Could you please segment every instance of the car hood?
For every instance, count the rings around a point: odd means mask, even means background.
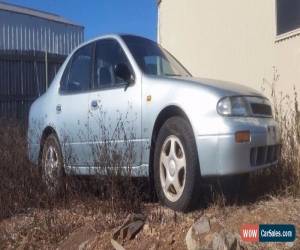
[[[195,84],[203,87],[211,89],[217,92],[222,95],[240,95],[259,96],[264,96],[259,92],[249,87],[248,87],[238,84],[230,82],[212,79],[203,78],[187,77],[173,77],[171,78],[177,81],[181,81],[185,83]]]

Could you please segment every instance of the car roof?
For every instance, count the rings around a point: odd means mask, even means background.
[[[107,34],[99,36],[98,36],[87,41],[81,44],[78,48],[82,47],[88,44],[96,41],[102,39],[109,38],[118,39],[122,39],[124,37],[129,37],[141,39],[144,39],[152,41],[151,39],[142,36],[126,33],[109,33],[111,34]]]

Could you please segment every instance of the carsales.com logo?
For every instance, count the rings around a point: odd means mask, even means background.
[[[261,225],[255,224],[245,224],[241,227],[240,231],[240,235],[243,241],[248,242],[291,242],[295,240],[296,236],[296,230],[294,225],[286,224],[259,224]]]

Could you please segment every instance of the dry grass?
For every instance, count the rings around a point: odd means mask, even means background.
[[[41,183],[37,169],[31,165],[27,158],[26,152],[27,148],[25,134],[25,130],[20,127],[18,123],[12,121],[8,122],[2,120],[0,123],[0,174],[1,178],[0,187],[0,219],[11,216],[17,213],[24,212],[29,208],[36,207],[42,207],[48,201]]]
[[[283,204],[293,206],[293,197],[299,197],[300,183],[300,114],[297,93],[292,97],[277,95],[272,91],[276,119],[279,123],[282,134],[282,153],[278,167],[253,174],[247,187],[247,194],[232,205],[224,201],[223,197],[218,196],[208,199],[207,206],[200,211],[187,215],[178,215],[177,213],[169,212],[157,205],[145,205],[146,198],[141,195],[147,193],[147,187],[144,180],[137,180],[129,175],[124,178],[118,172],[112,172],[106,177],[97,174],[94,178],[67,178],[67,191],[64,196],[57,200],[49,198],[42,183],[38,169],[27,160],[26,130],[16,122],[0,121],[0,249],[9,247],[38,248],[45,246],[55,248],[67,237],[77,229],[85,225],[90,225],[93,231],[101,234],[99,241],[107,241],[113,228],[129,213],[136,212],[142,212],[149,215],[149,226],[153,225],[153,231],[143,233],[141,237],[150,247],[153,242],[166,242],[170,239],[163,238],[162,233],[168,233],[171,229],[165,221],[171,221],[172,229],[181,223],[177,230],[179,235],[175,237],[179,248],[183,246],[179,239],[183,239],[187,229],[195,218],[204,211],[212,214],[230,225],[235,230],[242,219],[243,213],[255,208],[248,219],[243,220],[248,223],[261,222],[268,214],[267,209],[273,209],[276,216],[282,215],[279,222],[300,223],[293,221],[291,215],[285,218],[284,209],[281,205],[281,199],[291,201]],[[116,148],[115,145],[105,144],[100,148],[96,148],[95,155],[99,155],[98,162],[106,162],[109,168],[122,165],[125,161],[130,171],[132,153],[116,157],[112,149]],[[282,197],[274,203],[265,202],[265,197]],[[266,222],[272,223],[277,221],[275,217],[270,216]],[[273,89],[279,78],[275,77],[272,84]],[[140,247],[137,242],[133,242],[130,247]],[[290,209],[290,213],[295,213],[294,209]]]
[[[0,219],[8,218],[20,213],[26,213],[28,209],[37,208],[42,209],[69,208],[71,203],[75,200],[80,200],[84,204],[86,203],[95,205],[95,209],[99,209],[98,205],[89,201],[94,200],[101,200],[101,210],[108,213],[112,213],[116,214],[126,212],[139,212],[142,208],[142,191],[146,188],[145,181],[134,178],[129,174],[124,177],[119,171],[109,173],[105,176],[98,174],[92,178],[80,177],[66,177],[66,191],[62,197],[55,199],[47,195],[46,189],[41,180],[41,176],[38,167],[31,164],[27,157],[27,147],[26,130],[17,121],[10,121],[0,120],[0,174],[1,178],[0,187]],[[116,157],[116,152],[107,152],[108,148],[117,148],[112,145],[105,145],[93,153],[98,157],[101,157],[101,161],[109,163],[107,168],[111,167],[112,163],[120,167],[124,161],[128,161],[128,157],[123,155]],[[129,169],[131,165],[127,163]],[[88,209],[93,209],[90,205]],[[105,156],[102,152],[106,152]]]
[[[143,206],[143,202],[141,202],[141,180],[137,180],[129,176],[124,177],[118,173],[112,173],[105,177],[98,175],[92,178],[76,177],[66,177],[66,192],[60,197],[55,199],[47,194],[46,189],[41,180],[41,176],[37,166],[33,166],[28,160],[27,153],[26,131],[17,121],[8,121],[0,120],[0,175],[1,179],[0,184],[0,249],[23,247],[20,248],[40,248],[44,246],[54,246],[65,238],[75,230],[83,225],[85,216],[95,223],[95,228],[105,226],[111,229],[115,226],[117,221],[124,217],[126,213],[140,212]],[[108,155],[106,161],[110,158]]]
[[[110,241],[113,230],[120,225],[126,216],[126,214],[120,214],[117,218],[107,213],[102,213],[100,210],[90,209],[91,204],[96,201],[90,201],[88,206],[83,206],[82,201],[73,201],[72,205],[69,209],[57,208],[52,210],[46,209],[35,209],[25,214],[14,217],[15,218],[5,220],[0,223],[0,249],[46,249],[78,249],[79,245],[86,241],[90,241],[91,245],[90,249],[112,249]],[[267,201],[262,201],[254,203],[250,205],[235,205],[223,207],[213,206],[187,214],[177,213],[171,210],[152,203],[145,206],[143,212],[147,216],[147,220],[142,232],[140,232],[134,240],[125,242],[125,249],[150,249],[156,246],[156,249],[186,249],[185,244],[185,236],[192,223],[204,214],[218,224],[212,227],[212,233],[220,230],[225,227],[227,231],[238,232],[242,224],[247,223],[267,223],[276,223],[293,224],[296,226],[299,238],[300,217],[299,212],[300,206],[300,200],[291,197],[283,198],[276,198],[272,197]],[[254,244],[248,244],[249,249],[286,249],[285,244],[272,243],[268,244],[264,243],[258,243]],[[298,239],[292,249],[299,249],[300,243]],[[97,205],[101,206],[100,201]]]
[[[279,193],[288,195],[299,196],[300,192],[300,122],[299,99],[298,94],[295,88],[292,96],[277,91],[277,85],[279,84],[280,76],[276,68],[274,68],[274,75],[272,81],[267,83],[271,91],[270,95],[273,103],[274,117],[278,123],[281,131],[281,144],[282,144],[280,161],[277,168],[270,170],[267,174],[268,181],[262,183],[266,183],[269,185],[274,184],[269,188],[275,190],[271,193]]]

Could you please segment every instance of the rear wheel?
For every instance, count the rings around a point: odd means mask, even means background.
[[[189,211],[198,200],[199,194],[200,171],[194,135],[190,124],[184,119],[180,117],[172,117],[165,122],[159,132],[156,145],[154,159],[154,178],[155,186],[158,197],[163,204],[175,210],[182,211]]]
[[[59,142],[55,135],[52,134],[47,137],[43,146],[41,165],[42,180],[46,187],[47,191],[50,196],[56,196],[60,195],[63,191],[64,187],[64,176],[63,163],[63,159]]]

